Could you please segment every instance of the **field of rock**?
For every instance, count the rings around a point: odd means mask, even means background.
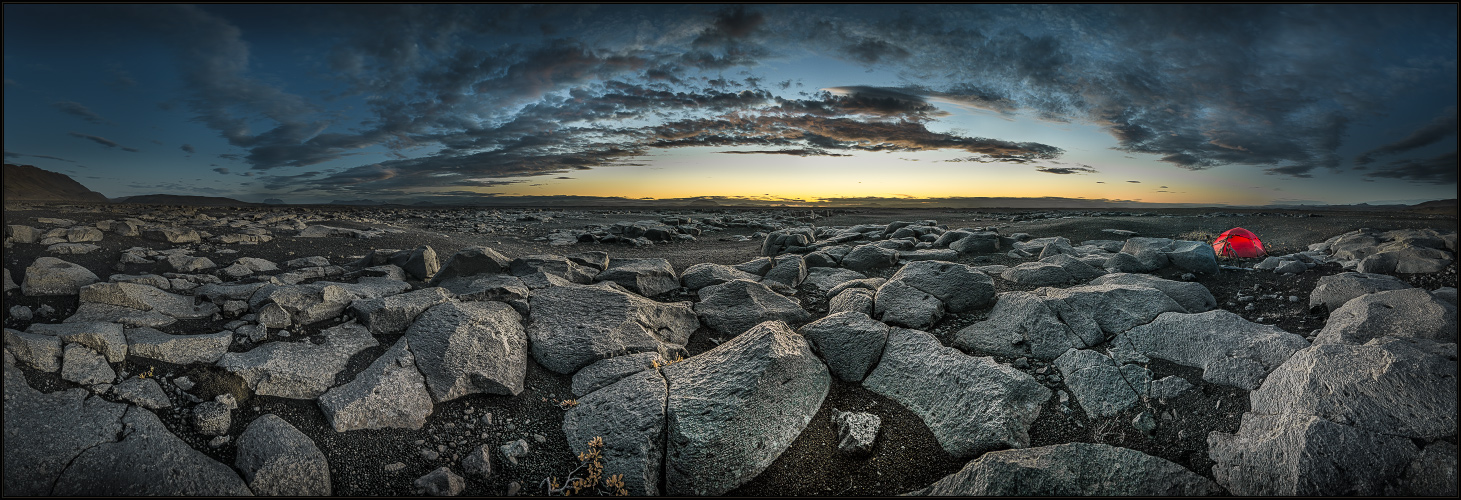
[[[230,207],[6,203],[4,215],[4,495],[15,495],[815,495],[1455,495],[1457,491],[1457,217],[1404,212],[915,210],[697,209],[621,210],[248,206]],[[1218,259],[1210,245],[1219,232],[1244,226],[1264,239],[1267,258]]]

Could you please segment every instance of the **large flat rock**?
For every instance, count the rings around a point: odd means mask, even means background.
[[[243,378],[247,386],[257,394],[296,399],[315,399],[335,384],[335,376],[344,369],[351,356],[378,343],[362,325],[347,323],[326,330],[319,334],[323,340],[319,345],[309,341],[295,342],[274,341],[242,353],[226,353],[216,362],[218,366]]]
[[[1220,494],[1222,490],[1213,482],[1175,463],[1134,450],[1102,444],[1076,442],[1035,448],[990,452],[968,463],[963,469],[938,481],[917,494],[932,496],[994,496],[998,497],[1033,496],[1055,497],[1066,496],[1206,496]]]
[[[1163,313],[1150,323],[1132,328],[1112,340],[1113,349],[1126,349],[1146,356],[1204,369],[1203,379],[1209,382],[1251,390],[1258,388],[1268,374],[1284,362],[1296,351],[1308,346],[1308,342],[1301,337],[1273,326],[1254,323],[1226,310],[1215,310],[1199,314]]]
[[[362,429],[400,428],[420,430],[433,410],[433,401],[426,387],[424,378],[415,366],[415,356],[409,351],[409,339],[403,337],[350,382],[330,389],[319,398],[319,404],[331,426],[338,432]]]
[[[701,301],[694,304],[694,311],[707,326],[713,330],[731,336],[738,335],[766,321],[781,321],[789,323],[800,323],[809,320],[811,316],[796,302],[773,291],[764,284],[746,280],[736,280],[722,284],[705,287],[699,291]]]
[[[930,333],[893,327],[890,332],[879,365],[862,381],[865,388],[899,402],[921,418],[945,450],[955,457],[968,457],[992,450],[1028,447],[1030,440],[1028,429],[1040,413],[1040,405],[1050,398],[1051,393],[1031,376],[995,361],[989,357],[971,357],[952,348],[944,347]]]
[[[521,316],[507,304],[489,301],[485,302],[448,302],[434,306],[419,316],[405,333],[417,366],[424,378],[434,401],[441,402],[476,393],[518,395],[524,388],[528,350],[528,337],[521,324]]]
[[[51,494],[59,496],[250,496],[251,491],[233,469],[192,448],[168,430],[153,412],[136,407],[128,407],[121,421],[126,431],[120,441],[98,444],[76,457],[57,480]]]
[[[719,495],[738,487],[765,470],[806,427],[819,408],[830,387],[830,376],[824,364],[813,354],[807,341],[781,322],[771,321],[760,325],[711,350],[663,369],[669,388],[667,408],[667,453],[665,461],[666,495]]]
[[[534,291],[530,298],[531,306],[530,323],[527,329],[532,355],[538,363],[555,372],[568,374],[601,359],[633,353],[658,351],[665,346],[683,346],[700,324],[689,302],[661,303],[603,284],[595,286],[554,286]]]

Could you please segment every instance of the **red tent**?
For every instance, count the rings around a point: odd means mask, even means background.
[[[1258,237],[1250,231],[1240,227],[1223,232],[1212,244],[1215,253],[1219,256],[1248,258],[1259,257],[1267,255]]]

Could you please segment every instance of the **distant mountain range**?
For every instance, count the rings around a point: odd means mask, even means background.
[[[93,203],[108,203],[107,197],[99,193],[88,189],[65,174],[44,170],[34,166],[4,163],[3,168],[3,194],[6,201],[78,202]]]
[[[386,207],[442,207],[467,206],[569,208],[612,207],[620,208],[639,207],[806,208],[855,208],[859,207],[969,209],[1057,209],[1108,210],[1166,208],[1260,209],[1334,211],[1390,211],[1399,210],[1442,215],[1458,213],[1458,199],[1438,200],[1414,204],[1372,205],[1362,203],[1351,205],[1297,205],[1229,206],[1205,204],[1157,204],[1123,200],[1061,198],[956,197],[927,199],[883,198],[873,197],[832,199],[815,202],[792,200],[767,201],[728,197],[701,197],[653,200],[612,197],[575,196],[438,196],[395,200],[388,202],[368,199],[334,200],[324,205]],[[6,163],[4,167],[4,201],[115,203],[199,206],[261,206],[285,204],[284,199],[270,198],[259,204],[225,197],[159,194],[132,196],[110,199],[87,188],[66,175],[32,166]]]

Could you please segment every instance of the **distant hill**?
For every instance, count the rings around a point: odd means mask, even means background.
[[[373,206],[384,205],[387,203],[378,201],[366,199],[360,199],[356,200],[333,200],[327,204],[332,205],[366,206]]]
[[[1446,200],[1437,200],[1416,204],[1405,209],[1405,210],[1415,212],[1431,214],[1447,214],[1456,215],[1458,212],[1458,199],[1453,198]]]
[[[5,163],[3,167],[3,194],[5,201],[87,202],[98,203],[108,203],[107,197],[91,190],[64,174],[44,170],[34,166]]]
[[[222,197],[158,194],[149,194],[117,198],[111,201],[118,203],[143,204],[196,206],[251,206],[255,204],[230,198]]]
[[[280,205],[285,204],[284,200],[276,198],[269,198],[262,201],[262,203],[267,204]]]

